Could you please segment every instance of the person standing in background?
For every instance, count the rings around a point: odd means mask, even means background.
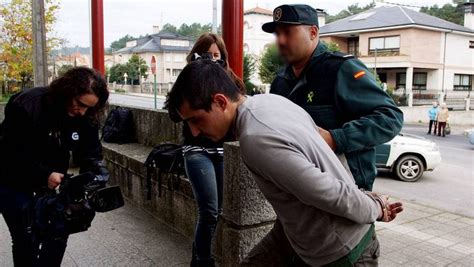
[[[431,134],[431,130],[434,125],[434,134],[436,134],[437,121],[436,120],[438,113],[438,106],[437,102],[433,102],[433,106],[429,109],[428,113],[430,121],[429,122],[429,129],[427,135]]]
[[[183,132],[184,142],[183,151],[186,174],[190,181],[192,186],[194,195],[198,206],[198,218],[194,238],[192,259],[191,266],[210,267],[214,266],[215,262],[212,256],[211,244],[217,224],[219,214],[221,213],[223,193],[223,142],[228,139],[219,142],[215,142],[203,136],[195,136],[187,122],[183,124]],[[234,73],[230,68],[228,64],[228,54],[222,38],[215,34],[211,33],[204,33],[198,39],[187,57],[187,62],[190,63],[197,60],[212,61],[216,64],[222,67],[233,81],[241,94],[245,93],[244,84]],[[199,95],[200,91],[193,94]]]
[[[438,128],[438,136],[442,136],[445,137],[445,130],[449,117],[449,111],[445,102],[441,106],[441,110],[439,111],[437,116]]]

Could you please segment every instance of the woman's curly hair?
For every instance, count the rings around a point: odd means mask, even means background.
[[[90,118],[93,122],[98,122],[101,116],[103,115],[108,103],[109,92],[107,86],[107,84],[104,78],[100,73],[93,69],[85,67],[75,67],[66,72],[65,74],[51,82],[51,83],[48,87],[48,93],[53,103],[62,109],[67,109],[72,103],[74,98],[87,94],[93,94],[97,96],[99,100],[96,106],[87,110],[86,116]]]

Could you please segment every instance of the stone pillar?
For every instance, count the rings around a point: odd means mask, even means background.
[[[223,214],[220,219],[220,223],[218,227],[214,248],[214,253],[221,267],[222,266],[236,266],[248,253],[271,229],[276,218],[276,216],[271,205],[267,202],[250,173],[243,163],[240,154],[240,148],[238,142],[226,143],[224,146],[224,187]]]
[[[411,107],[413,106],[413,90],[412,92],[413,86],[413,67],[409,67],[407,68],[406,77],[406,89],[408,106]]]
[[[465,98],[465,110],[468,111],[470,110],[470,98]]]

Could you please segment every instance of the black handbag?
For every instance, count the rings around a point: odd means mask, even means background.
[[[161,197],[162,179],[162,174],[167,173],[176,174],[177,178],[169,184],[169,189],[179,189],[180,181],[180,174],[184,172],[184,161],[182,149],[182,146],[178,144],[166,143],[157,146],[151,151],[146,160],[144,164],[147,169],[147,181],[146,188],[147,200],[151,200],[152,187],[152,183],[151,174],[155,168],[158,168],[158,197]]]

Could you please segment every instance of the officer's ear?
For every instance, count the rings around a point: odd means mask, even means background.
[[[319,30],[317,26],[313,25],[312,25],[308,27],[310,28],[309,29],[310,39],[312,40],[316,39],[318,36]]]

